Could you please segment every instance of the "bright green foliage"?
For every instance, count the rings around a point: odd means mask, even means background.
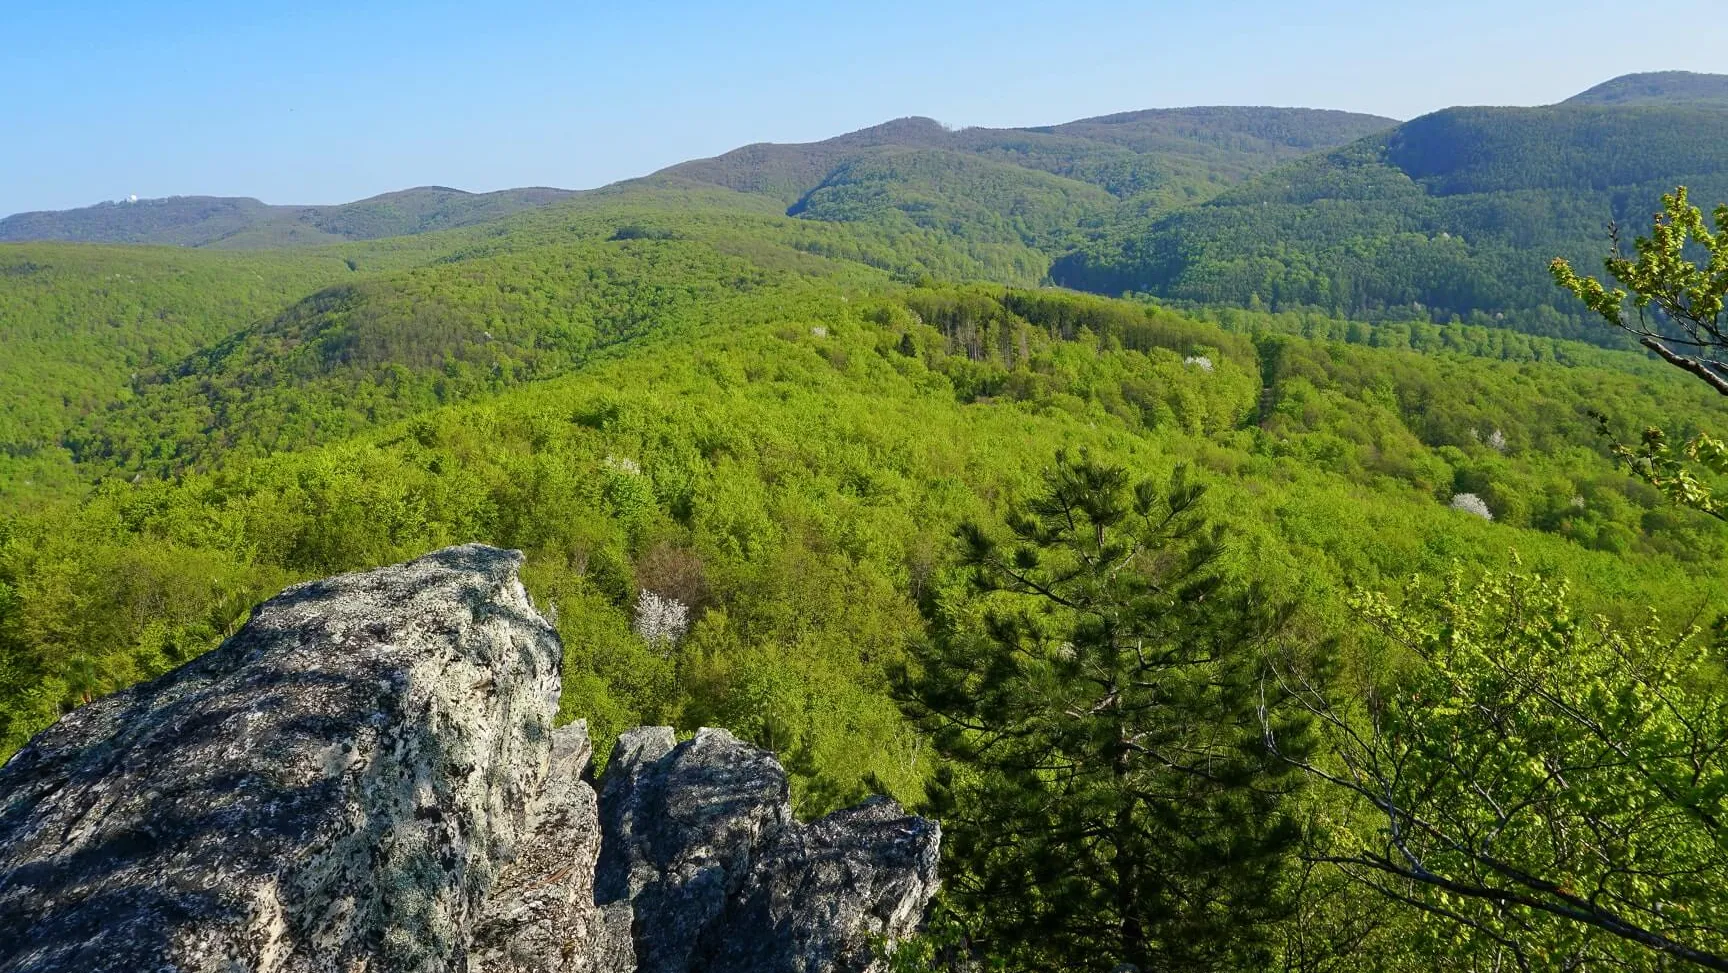
[[[369,275],[375,261],[368,258],[363,272],[353,271],[333,253],[315,252],[262,256],[188,252],[183,250],[69,246],[61,244],[0,245],[0,421],[0,501],[18,502],[66,488],[74,476],[59,440],[66,426],[115,402],[129,400],[141,378],[258,319],[311,290]]]
[[[1728,110],[1691,106],[1616,108],[1568,105],[1541,108],[1454,108],[1428,115],[1338,150],[1300,160],[1250,180],[1199,206],[1142,216],[1124,210],[1095,242],[1056,261],[1051,277],[1068,286],[1114,294],[1141,292],[1184,302],[1282,308],[1314,307],[1355,319],[1476,323],[1619,345],[1624,340],[1590,328],[1582,315],[1557,303],[1533,251],[1581,259],[1596,252],[1602,226],[1630,219],[1682,181],[1719,199],[1728,196]]]
[[[749,262],[688,241],[600,242],[560,248],[550,261],[544,253],[502,255],[416,269],[375,282],[322,290],[281,313],[138,383],[136,404],[122,412],[97,415],[69,432],[65,441],[76,459],[93,467],[106,465],[158,475],[210,463],[340,440],[363,428],[569,371],[606,348],[648,336],[677,337],[705,317],[750,313],[732,308],[732,298],[768,289],[791,275],[765,273]]]
[[[1309,597],[1320,616],[1334,615],[1341,583],[1392,584],[1412,568],[1462,558],[1498,564],[1509,544],[1572,573],[1606,604],[1655,604],[1674,612],[1696,608],[1668,580],[1683,569],[1713,587],[1724,533],[1711,519],[1667,507],[1655,491],[1613,470],[1581,415],[1590,402],[1657,417],[1699,414],[1717,398],[1662,370],[1640,378],[1609,367],[1624,355],[1589,366],[1489,360],[1287,338],[1268,345],[1165,311],[1080,295],[983,287],[896,289],[879,297],[816,281],[716,302],[675,341],[630,343],[569,373],[438,408],[317,450],[268,454],[244,437],[210,472],[157,483],[125,468],[78,508],[13,519],[1,547],[0,649],[17,678],[1,698],[13,745],[60,709],[209,647],[249,605],[291,580],[392,562],[456,540],[483,540],[528,550],[530,590],[558,605],[572,655],[570,716],[591,715],[601,737],[639,721],[729,725],[788,753],[810,795],[855,795],[869,774],[914,797],[926,772],[917,739],[886,698],[884,665],[925,629],[917,608],[941,589],[950,524],[998,515],[1060,446],[1090,444],[1100,457],[1152,473],[1183,459],[1208,473],[1260,576]],[[701,616],[677,654],[656,656],[629,634],[629,608],[642,577],[702,577],[679,583]],[[289,387],[270,399],[321,423],[351,422],[345,396],[297,397]],[[1499,520],[1484,524],[1445,507],[1460,488],[1487,496]],[[164,550],[185,573],[138,569],[136,598],[108,580]],[[386,391],[348,372],[358,402]],[[608,247],[690,247],[690,241],[633,240]],[[434,277],[432,295],[468,293]],[[702,571],[669,571],[688,553]]]
[[[1712,234],[1701,211],[1689,203],[1686,186],[1662,197],[1662,210],[1655,216],[1650,237],[1638,237],[1635,242],[1636,260],[1616,252],[1605,259],[1606,272],[1623,286],[1608,291],[1597,279],[1577,275],[1564,258],[1555,258],[1550,269],[1557,284],[1572,293],[1613,326],[1630,333],[1670,363],[1695,374],[1721,392],[1728,395],[1728,368],[1705,357],[1679,353],[1671,346],[1712,351],[1728,345],[1720,329],[1728,280],[1728,203],[1719,206],[1714,216],[1718,231]],[[1695,265],[1686,251],[1689,243],[1702,249],[1707,262]],[[1624,312],[1629,288],[1637,315],[1635,324]],[[1647,312],[1653,304],[1661,314],[1652,322]]]
[[[567,651],[563,718],[588,717],[600,748],[631,724],[724,725],[783,755],[803,814],[880,791],[920,804],[940,760],[889,692],[910,646],[980,633],[987,612],[1025,615],[1026,595],[968,596],[951,542],[954,524],[977,523],[993,538],[1045,488],[1036,473],[1064,448],[1162,484],[1179,464],[1210,484],[1208,511],[1234,538],[1207,567],[1229,595],[1251,578],[1301,606],[1291,639],[1330,646],[1315,657],[1367,683],[1392,682],[1344,606],[1347,590],[1394,588],[1413,570],[1505,566],[1508,547],[1574,578],[1588,607],[1619,618],[1655,607],[1672,617],[1722,611],[1728,528],[1617,468],[1589,420],[1593,408],[1686,430],[1728,422],[1728,401],[1647,356],[1479,325],[1350,320],[1316,309],[1181,311],[1039,287],[1053,247],[1105,192],[1139,212],[1206,195],[1262,165],[1371,120],[1210,110],[1111,117],[1049,131],[957,131],[908,122],[866,153],[849,142],[837,156],[754,146],[762,184],[746,194],[674,174],[597,191],[492,222],[385,240],[251,254],[34,244],[0,249],[0,393],[9,430],[0,473],[0,752],[81,702],[161,672],[217,644],[256,602],[295,580],[402,560],[445,544],[477,539],[526,551],[525,584],[561,631]],[[1393,967],[1423,966],[1402,913],[1363,903],[1363,890],[1308,862],[1253,903],[1294,917],[1210,945],[1292,969],[1337,970],[1351,943]],[[1159,888],[1239,897],[1231,850],[1169,844],[1154,850],[1195,866]],[[1211,706],[1240,725],[1240,667],[1216,685],[1190,686],[1180,671],[1164,685],[1194,690],[1169,714],[1178,724]],[[644,591],[688,606],[693,625],[681,638],[646,641],[631,625]],[[978,937],[1027,941],[970,909],[952,940],[906,962],[948,962]],[[1197,785],[1196,816],[1254,804],[1242,791]],[[954,848],[979,840],[980,808],[958,808],[947,829]],[[1299,809],[1310,831],[1339,809],[1312,788]],[[787,217],[785,209],[844,168],[810,203],[837,219]],[[1493,523],[1449,508],[1461,491],[1483,498]],[[1200,906],[1161,927],[1217,928]],[[984,786],[989,775],[957,772],[950,794]],[[1265,877],[1272,861],[1244,849],[1245,875]],[[1232,619],[1196,611],[1171,615],[1191,627]],[[1050,896],[1016,889],[1040,923]],[[715,176],[749,176],[741,155]],[[1238,769],[1254,755],[1220,742]]]
[[[1663,210],[1655,215],[1650,237],[1635,239],[1636,259],[1623,256],[1618,249],[1604,261],[1608,274],[1622,286],[1610,290],[1595,278],[1577,274],[1563,257],[1551,263],[1552,278],[1615,328],[1630,334],[1665,362],[1695,376],[1717,392],[1728,396],[1728,367],[1720,359],[1728,346],[1722,327],[1724,300],[1728,292],[1728,203],[1718,207],[1715,214],[1716,232],[1711,232],[1700,210],[1689,203],[1685,186],[1663,197]],[[1728,447],[1708,433],[1698,432],[1685,439],[1677,457],[1662,429],[1647,426],[1639,447],[1615,442],[1612,449],[1632,470],[1680,504],[1723,518],[1728,517],[1728,503],[1680,457],[1693,461],[1707,474],[1728,474]],[[1687,248],[1701,249],[1705,263],[1693,263]],[[1628,296],[1637,315],[1635,320],[1625,313]]]
[[[1719,970],[1728,967],[1728,835],[1722,831],[1728,793],[1728,709],[1719,662],[1692,631],[1676,636],[1651,623],[1618,626],[1576,609],[1564,583],[1514,570],[1470,585],[1453,576],[1442,590],[1397,606],[1380,594],[1365,594],[1356,603],[1361,615],[1412,663],[1393,688],[1340,707],[1309,686],[1303,695],[1325,730],[1329,750],[1322,761],[1286,754],[1350,799],[1315,854],[1431,918],[1422,948],[1474,969],[1670,969],[1675,958]]]
[[[965,559],[983,604],[962,609],[913,655],[913,669],[901,681],[909,712],[953,765],[939,774],[931,808],[951,827],[946,884],[951,897],[974,921],[985,952],[1012,959],[1013,969],[1098,968],[1126,961],[1143,970],[1239,969],[1269,953],[1267,926],[1290,912],[1280,881],[1298,831],[1284,809],[1294,782],[1282,779],[1260,743],[1258,665],[1261,649],[1282,628],[1284,610],[1255,588],[1235,588],[1217,568],[1223,537],[1199,512],[1205,490],[1178,469],[1168,484],[1131,483],[1125,469],[1060,454],[1042,492],[1008,518],[1013,540],[1001,543],[975,525],[963,530]]]
[[[636,190],[626,193],[600,192],[493,225],[362,244],[241,254],[175,249],[25,244],[0,246],[0,472],[0,498],[31,503],[79,493],[93,472],[116,468],[153,473],[334,440],[381,422],[559,374],[613,345],[717,317],[736,322],[747,312],[709,308],[728,296],[756,295],[754,321],[787,303],[765,291],[808,279],[838,300],[850,289],[885,286],[890,274],[992,277],[1029,282],[1041,277],[1046,260],[1020,245],[960,244],[947,231],[840,225],[786,218],[743,195],[716,190]]]
[[[1704,512],[1719,519],[1728,520],[1728,501],[1719,496],[1717,488],[1698,474],[1701,470],[1718,478],[1728,474],[1728,445],[1707,433],[1696,433],[1684,441],[1678,455],[1669,443],[1667,434],[1659,428],[1647,427],[1636,447],[1612,438],[1606,417],[1602,415],[1601,421],[1610,441],[1610,449],[1629,469],[1679,505]]]
[[[1117,202],[1106,190],[1058,176],[956,152],[931,149],[901,149],[873,153],[841,164],[789,209],[788,214],[809,219],[849,222],[897,222],[955,233],[975,241],[1021,245],[1044,251],[1059,251],[1078,238],[1082,226],[1100,220]]]
[[[963,969],[983,973],[1003,973],[1008,965],[1002,958],[981,954],[973,941],[973,935],[965,920],[954,913],[944,898],[938,897],[931,907],[919,932],[908,939],[898,942],[877,941],[872,944],[876,955],[884,960],[886,973],[943,973]]]

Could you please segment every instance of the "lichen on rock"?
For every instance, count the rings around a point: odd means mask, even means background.
[[[616,745],[600,799],[590,783],[590,744],[582,722],[555,730],[562,647],[517,580],[520,553],[467,544],[388,568],[295,586],[259,607],[242,631],[210,653],[166,675],[68,714],[0,767],[0,973],[176,971],[286,973],[580,973],[876,970],[871,940],[911,934],[935,889],[939,828],[879,798],[805,826],[792,818],[786,774],[772,755],[714,729],[679,744],[668,727],[629,731]]]
[[[786,774],[771,754],[737,740],[725,730],[707,729],[677,746],[669,727],[632,730],[620,738],[602,793],[603,846],[595,892],[602,903],[630,903],[638,968],[645,973],[705,973],[861,971],[878,967],[869,943],[876,938],[900,939],[914,932],[936,887],[940,830],[934,822],[908,815],[887,798],[876,798],[808,825],[793,820]]]
[[[541,791],[559,688],[560,644],[516,580],[521,554],[468,544],[387,569],[296,585],[259,607],[243,629],[220,647],[167,675],[77,710],[41,734],[0,769],[0,971],[443,970],[462,954],[483,898],[529,825],[526,809]]]

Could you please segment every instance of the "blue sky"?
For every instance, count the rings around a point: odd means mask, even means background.
[[[0,213],[81,205],[128,195],[246,195],[283,203],[339,202],[412,185],[441,184],[477,191],[529,184],[587,188],[755,141],[810,141],[903,115],[926,114],[951,125],[1032,125],[1137,108],[1208,104],[1271,104],[1350,109],[1406,118],[1452,104],[1544,104],[1621,73],[1658,69],[1727,70],[1728,26],[1723,0],[1389,2],[1229,0],[1075,4],[882,0],[838,6],[743,0],[728,3],[411,3],[365,0],[236,3],[187,0],[40,3],[0,0]]]

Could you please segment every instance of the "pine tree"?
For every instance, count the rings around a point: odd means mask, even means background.
[[[1164,489],[1146,481],[1132,486],[1126,470],[1059,453],[1043,494],[1008,519],[1013,541],[1001,544],[973,525],[959,531],[978,596],[917,650],[899,685],[905,708],[927,729],[947,762],[931,800],[949,835],[946,884],[952,901],[974,923],[979,948],[1020,968],[1108,969],[1121,962],[1146,970],[1244,969],[1267,953],[1269,925],[1289,913],[1281,881],[1298,835],[1287,810],[1297,780],[1268,757],[1261,728],[1263,647],[1282,631],[1288,612],[1252,587],[1231,585],[1219,566],[1223,534],[1199,512],[1205,490],[1178,470]],[[1303,729],[1270,712],[1281,739],[1299,740]]]

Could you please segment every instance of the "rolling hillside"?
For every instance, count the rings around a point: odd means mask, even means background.
[[[400,238],[252,251],[55,243],[0,244],[0,435],[0,501],[15,504],[79,494],[91,478],[116,469],[173,473],[231,454],[253,455],[330,441],[440,403],[469,399],[567,372],[613,344],[686,328],[734,297],[809,286],[881,287],[896,279],[990,279],[1027,285],[1040,281],[1048,260],[1020,245],[994,244],[905,223],[838,223],[787,217],[763,198],[698,184],[614,187],[489,223]]]
[[[87,417],[66,431],[62,442],[87,473],[115,470],[161,476],[341,440],[368,428],[446,404],[479,398],[569,373],[611,350],[648,340],[675,341],[716,316],[758,320],[777,302],[796,299],[811,287],[884,286],[888,275],[861,265],[808,255],[763,233],[749,234],[758,248],[747,257],[727,245],[739,235],[708,235],[695,226],[676,236],[571,226],[573,240],[490,255],[439,260],[411,269],[325,288],[178,361],[135,375],[126,402]]]
[[[1685,183],[1699,200],[1728,199],[1728,111],[1701,105],[1659,104],[1619,107],[1569,103],[1545,108],[1456,108],[1434,113],[1346,147],[1287,164],[1195,207],[1147,218],[1123,213],[1092,242],[1056,262],[1051,275],[1060,284],[1109,293],[1135,291],[1183,301],[1244,306],[1313,306],[1364,318],[1461,319],[1554,335],[1605,336],[1558,296],[1546,278],[1546,260],[1559,254],[1591,267],[1605,248],[1608,223],[1644,224],[1662,194]]]
[[[1728,398],[1640,352],[1600,347],[1542,274],[1549,252],[1589,252],[1607,215],[1638,221],[1672,179],[1728,199],[1728,112],[1693,104],[1449,110],[1397,125],[1367,116],[1255,108],[1130,113],[1040,129],[955,131],[912,118],[806,146],[762,145],[581,194],[472,196],[422,189],[341,207],[277,208],[249,201],[167,200],[12,221],[184,243],[0,242],[0,758],[66,712],[197,658],[236,631],[258,600],[291,584],[475,540],[524,552],[523,586],[563,644],[559,722],[587,719],[599,763],[628,726],[722,727],[783,757],[800,818],[880,793],[943,815],[948,930],[1023,923],[1003,902],[1049,898],[1051,920],[1026,923],[1028,948],[993,966],[994,940],[947,970],[1114,969],[1118,955],[1101,946],[1081,964],[1041,954],[1051,929],[1083,928],[1109,900],[1054,897],[1084,840],[1033,855],[1033,881],[967,854],[1008,852],[1102,791],[1069,789],[1074,767],[1120,781],[1125,742],[1155,747],[1147,787],[1118,805],[1155,815],[1211,801],[1223,826],[1154,832],[1235,846],[1238,823],[1285,825],[1257,801],[1210,798],[1214,774],[1302,803],[1288,833],[1374,842],[1386,815],[1276,776],[1167,759],[1163,754],[1266,754],[1267,714],[1287,707],[1286,674],[1340,699],[1361,739],[1380,733],[1379,714],[1470,715],[1481,709],[1410,691],[1425,650],[1374,612],[1496,583],[1540,651],[1657,644],[1666,667],[1694,628],[1728,617],[1728,525],[1627,471],[1600,425],[1627,442],[1648,424],[1686,433],[1728,429]],[[1248,962],[1137,967],[1407,973],[1508,967],[1495,934],[1478,943],[1365,885],[1332,882],[1292,847],[1286,860],[1242,872],[1248,897],[1291,900],[1258,923]],[[917,675],[940,671],[966,700],[995,698],[1061,730],[1083,756],[980,771],[910,702]],[[1187,877],[1218,875],[1210,846],[1171,859],[1229,947],[1245,939],[1241,913]],[[1692,758],[1648,718],[1648,697],[1595,676],[1581,691],[1628,707],[1641,739]],[[999,777],[1030,785],[1024,829],[983,826],[965,808],[1013,809],[977,787]],[[1527,733],[1481,763],[1552,778]],[[1128,735],[1096,719],[1123,712],[1176,723]],[[1021,590],[981,583],[989,560],[1031,580]],[[1058,282],[1166,297],[1128,300],[1049,285]],[[1484,672],[1533,654],[1496,645]],[[1115,810],[1106,831],[1139,840]]]
[[[1391,119],[1333,111],[1267,108],[1196,108],[1133,112],[1026,129],[947,128],[929,118],[905,118],[816,143],[750,145],[714,158],[678,164],[648,178],[689,180],[771,197],[787,205],[789,214],[815,219],[850,221],[888,219],[1022,243],[1046,253],[1058,253],[1119,206],[1159,211],[1207,198],[1250,175],[1315,150],[1335,146],[1394,124]]]
[[[1222,493],[1218,506],[1245,536],[1231,563],[1306,592],[1319,616],[1338,622],[1346,585],[1399,585],[1410,570],[1504,562],[1508,548],[1573,571],[1606,611],[1630,601],[1696,609],[1691,592],[1664,588],[1675,570],[1693,571],[1714,592],[1728,529],[1670,506],[1603,456],[1587,407],[1658,421],[1728,421],[1710,392],[1632,356],[1537,340],[1516,350],[1480,334],[1365,333],[1352,342],[1300,336],[1317,323],[1261,316],[1219,325],[1143,305],[1046,290],[896,284],[869,268],[819,258],[795,271],[775,264],[805,259],[764,238],[757,258],[727,257],[694,226],[681,238],[545,244],[511,254],[442,263],[329,291],[197,354],[69,436],[83,474],[104,482],[78,502],[0,518],[0,573],[7,624],[0,627],[0,740],[16,741],[65,700],[141,678],[212,645],[257,595],[288,580],[398,557],[401,552],[472,537],[528,550],[535,596],[559,607],[574,701],[604,735],[643,720],[732,723],[752,739],[800,754],[799,784],[815,805],[856,794],[872,774],[908,795],[922,787],[916,747],[883,691],[884,671],[935,610],[951,525],[1022,495],[1058,447],[1083,446],[1148,471],[1187,461]],[[637,588],[674,592],[706,613],[686,655],[664,656],[642,646],[628,630]],[[1482,497],[1493,522],[1448,507],[1460,490]]]
[[[441,187],[420,187],[381,195],[346,204],[325,206],[267,205],[255,199],[193,196],[103,203],[81,209],[22,213],[0,219],[0,242],[45,241],[108,243],[148,243],[233,249],[253,249],[371,239],[414,234],[484,222],[569,197],[567,190],[532,188],[477,194]]]
[[[1027,246],[1049,254],[1063,251],[1123,198],[1157,210],[1208,197],[1242,178],[1313,150],[1332,147],[1393,124],[1392,120],[1343,112],[1256,108],[1201,108],[1136,112],[1031,129],[948,129],[927,118],[900,119],[810,145],[751,145],[712,159],[684,163],[614,189],[649,189],[698,184],[768,197],[796,215],[823,220],[886,220],[908,226],[970,234],[981,242]],[[69,211],[24,213],[0,219],[0,242],[40,240],[164,244],[241,249],[320,244],[414,234],[481,223],[569,198],[570,191],[528,188],[475,195],[441,187],[421,187],[336,206],[275,206],[244,198],[189,197],[110,203]]]

